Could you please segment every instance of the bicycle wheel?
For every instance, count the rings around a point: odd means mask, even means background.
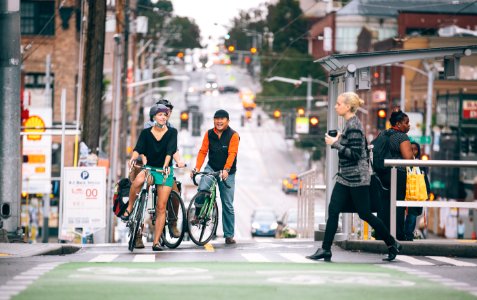
[[[190,239],[197,245],[202,246],[209,242],[213,237],[216,231],[218,224],[218,208],[215,201],[212,202],[208,193],[202,192],[198,192],[192,199],[188,208],[187,214],[189,235]],[[214,205],[211,208],[210,205]]]
[[[129,235],[130,239],[129,240],[128,247],[129,251],[133,252],[135,246],[135,242],[138,235],[143,233],[139,232],[141,231],[142,220],[144,211],[144,207],[146,203],[146,193],[141,193],[139,198],[137,199],[135,204],[136,208],[134,215],[132,215],[130,221],[129,226],[130,230]]]
[[[161,237],[162,241],[165,246],[172,249],[178,247],[182,241],[184,237],[186,226],[186,213],[185,206],[182,199],[176,191],[172,191],[168,199],[166,206],[166,218],[164,228]]]

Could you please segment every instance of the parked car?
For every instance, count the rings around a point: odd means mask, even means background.
[[[286,193],[287,194],[292,193],[296,193],[298,192],[299,184],[299,180],[297,174],[293,173],[292,173],[282,180],[282,191]]]
[[[278,218],[275,212],[272,208],[258,208],[253,211],[251,218],[251,233],[252,237],[259,236],[269,236],[274,237],[276,232],[277,225],[277,220]]]

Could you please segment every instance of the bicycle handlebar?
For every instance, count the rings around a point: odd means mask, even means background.
[[[196,181],[196,176],[201,175],[209,175],[215,177],[218,181],[222,181],[227,188],[232,188],[227,184],[226,180],[223,180],[221,176],[222,171],[217,171],[215,172],[196,172],[194,173],[192,178],[194,185],[198,186],[198,184]]]

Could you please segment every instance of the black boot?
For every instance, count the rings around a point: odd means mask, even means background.
[[[312,260],[318,260],[323,258],[324,260],[328,262],[331,260],[332,254],[330,250],[327,250],[320,248],[312,255],[308,256],[305,257]]]
[[[402,245],[400,244],[396,241],[394,245],[388,247],[388,253],[387,257],[383,258],[383,261],[391,261],[395,259],[397,255],[402,249]]]

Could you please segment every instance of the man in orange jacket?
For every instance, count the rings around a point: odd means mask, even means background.
[[[220,109],[214,113],[214,127],[206,132],[203,139],[202,145],[197,156],[196,166],[192,171],[191,176],[200,170],[208,153],[209,159],[205,167],[204,171],[209,172],[214,172],[222,170],[222,177],[231,188],[226,188],[223,182],[218,183],[221,201],[222,201],[222,219],[224,235],[226,244],[235,244],[234,235],[234,226],[235,222],[233,202],[234,198],[235,176],[237,161],[238,148],[240,139],[238,133],[229,127],[229,115],[227,111]]]

